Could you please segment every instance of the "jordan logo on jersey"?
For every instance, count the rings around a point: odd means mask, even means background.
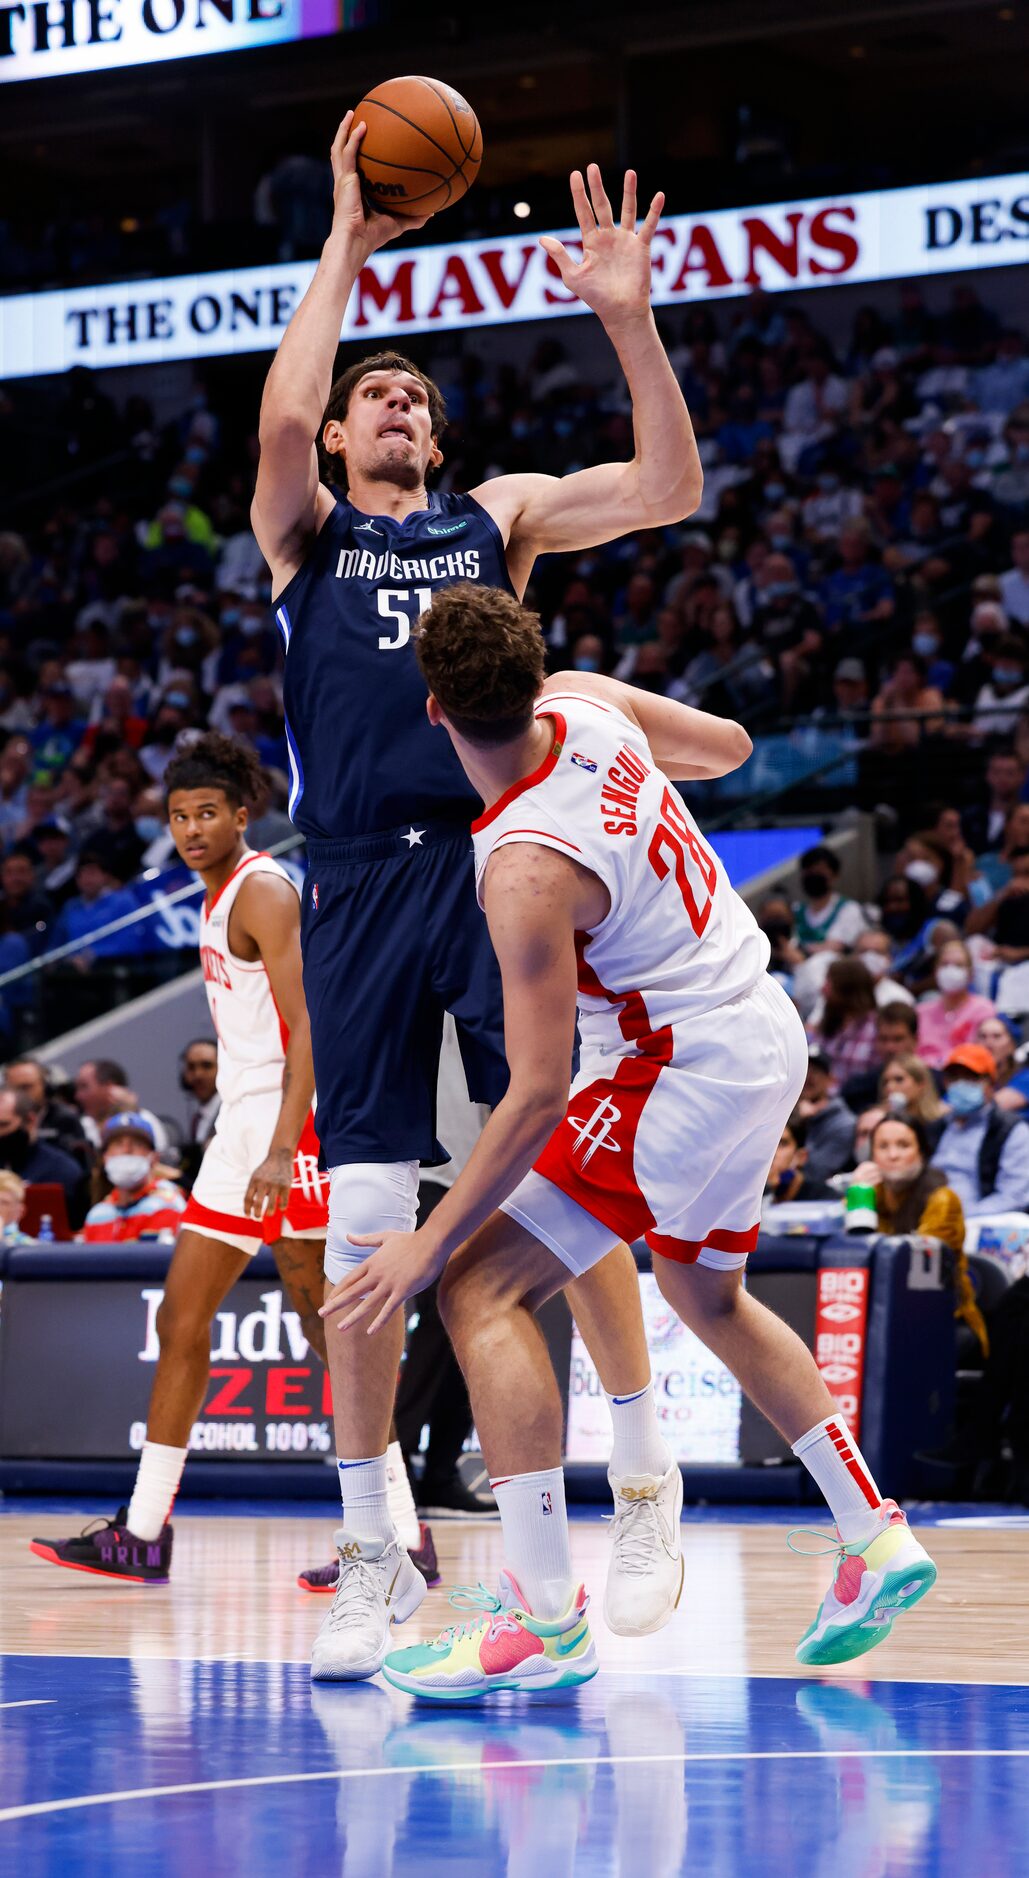
[[[606,1098],[601,1098],[596,1104],[592,1114],[585,1120],[569,1115],[566,1119],[571,1126],[579,1131],[572,1148],[573,1155],[581,1147],[585,1146],[581,1164],[584,1169],[598,1149],[621,1152],[620,1144],[612,1136],[612,1125],[621,1120],[622,1111]]]

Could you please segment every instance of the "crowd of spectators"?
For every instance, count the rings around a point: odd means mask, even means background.
[[[5,1065],[0,1083],[0,1238],[14,1244],[37,1231],[44,1217],[49,1217],[55,1238],[72,1234],[103,1243],[173,1234],[218,1115],[216,1043],[207,1038],[193,1040],[183,1052],[179,1069],[190,1112],[185,1130],[143,1106],[122,1065],[108,1057],[83,1061],[73,1078],[31,1056],[15,1057]]]

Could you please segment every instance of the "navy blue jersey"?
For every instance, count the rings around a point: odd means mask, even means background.
[[[426,690],[410,640],[412,627],[437,590],[465,579],[512,591],[502,539],[494,521],[470,495],[429,495],[429,506],[399,521],[387,516],[366,516],[340,496],[304,561],[274,605],[286,649],[284,700],[291,775],[290,816],[306,836],[330,840],[385,831],[418,818],[469,824],[480,807],[444,730],[430,726],[426,714]]]

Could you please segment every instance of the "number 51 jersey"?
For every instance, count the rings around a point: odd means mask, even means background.
[[[579,1020],[583,1056],[645,1054],[660,1045],[666,1063],[676,1062],[675,1025],[747,996],[764,978],[771,949],[750,911],[733,889],[720,861],[704,842],[680,795],[657,768],[644,733],[612,704],[582,695],[552,692],[539,700],[535,715],[555,721],[555,745],[537,772],[516,785],[473,824],[477,890],[482,903],[485,867],[496,849],[517,842],[537,843],[573,858],[598,876],[610,893],[610,913],[596,929],[577,935]]]
[[[386,832],[419,818],[467,826],[481,804],[466,778],[445,731],[431,727],[426,716],[426,690],[411,641],[412,630],[438,590],[463,580],[511,590],[502,537],[489,514],[469,495],[429,494],[429,506],[403,519],[365,515],[339,496],[306,559],[273,605],[286,652],[284,704],[291,775],[289,810],[293,822],[310,838],[328,840]]]

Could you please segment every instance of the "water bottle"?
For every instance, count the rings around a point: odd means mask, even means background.
[[[52,1215],[44,1214],[40,1220],[36,1237],[39,1243],[53,1243],[55,1239]]]

